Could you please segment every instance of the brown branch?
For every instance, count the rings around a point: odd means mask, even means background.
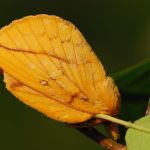
[[[108,150],[127,150],[126,146],[123,145],[118,143],[113,140],[109,138],[107,138],[102,134],[95,129],[96,128],[90,127],[88,128],[76,128],[76,129],[85,135],[99,144]]]

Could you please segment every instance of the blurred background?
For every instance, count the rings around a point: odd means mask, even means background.
[[[67,0],[21,0],[0,0],[0,27],[2,27],[14,20],[28,15],[41,14],[57,15],[74,23],[83,34],[101,60],[107,71],[110,74],[118,71],[139,61],[150,57],[150,0],[121,0],[112,0],[114,1],[106,0],[77,0],[73,1]],[[95,143],[74,129],[70,128],[63,124],[47,118],[41,114],[21,103],[8,92],[7,92],[2,83],[3,78],[0,77],[0,120],[0,149],[5,150],[48,150],[52,149],[57,150],[61,149],[72,150],[81,149],[92,150],[100,150],[99,145]],[[124,116],[121,118],[132,119],[143,114],[146,104],[140,101],[139,105],[131,109],[136,111],[138,113]],[[127,108],[123,108],[125,113],[126,109]]]

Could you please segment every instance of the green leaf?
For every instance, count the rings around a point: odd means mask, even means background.
[[[112,76],[120,90],[125,93],[143,94],[144,95],[150,96],[150,58],[148,59],[147,59],[126,69],[114,74],[112,74]]]
[[[126,137],[126,142],[128,149],[129,150],[150,150],[150,133],[140,131],[135,129],[129,128],[127,131],[126,135],[125,139]],[[147,116],[142,118],[136,121],[135,120],[135,124],[140,125],[143,127],[148,128],[150,129],[150,115]]]

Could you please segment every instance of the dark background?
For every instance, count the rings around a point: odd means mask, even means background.
[[[0,0],[0,27],[4,26],[16,19],[21,18],[24,16],[44,13],[51,15],[57,15],[74,23],[80,30],[91,45],[104,65],[108,73],[113,73],[128,66],[146,58],[150,57],[150,44],[149,40],[150,36],[150,1],[148,0],[108,0],[76,0],[74,1],[68,0]],[[41,114],[21,103],[8,92],[7,92],[2,83],[2,78],[1,76],[0,89],[0,146],[0,150],[50,150],[52,149],[57,150],[61,149],[72,150],[81,149],[92,150],[100,150],[99,146],[89,139],[85,137],[77,131],[75,129],[69,128],[65,125],[47,118]],[[141,111],[139,106],[132,108],[141,114]],[[140,103],[141,107],[145,108],[145,104]],[[134,117],[134,114],[130,115]]]

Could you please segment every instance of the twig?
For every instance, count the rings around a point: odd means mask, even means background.
[[[93,140],[108,150],[127,150],[126,146],[123,145],[118,143],[113,140],[109,138],[107,138],[102,134],[98,132],[95,128],[91,127],[89,128],[75,128],[82,133],[87,136],[91,139]]]

